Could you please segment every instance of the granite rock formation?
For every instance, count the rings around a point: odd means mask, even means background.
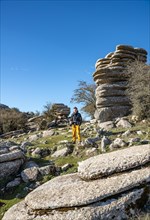
[[[0,179],[7,178],[12,175],[16,174],[25,160],[25,157],[21,150],[13,148],[16,150],[11,151],[11,148],[5,145],[6,146],[0,146]],[[16,148],[18,147],[16,146],[15,146]]]
[[[68,118],[68,117],[70,113],[70,108],[67,106],[61,103],[56,103],[52,105],[52,110],[53,108],[54,114],[57,116],[55,117],[59,119],[64,118],[62,119],[67,118]]]
[[[91,164],[91,173],[95,170],[106,173],[105,177],[101,177],[98,173],[97,179],[93,179],[91,175],[89,176],[88,181],[84,176],[80,177],[81,173],[75,173],[57,177],[40,186],[26,196],[25,200],[11,207],[4,215],[3,220],[43,220],[55,219],[67,220],[65,219],[72,220],[74,219],[79,220],[94,220],[117,219],[119,220],[124,219],[128,219],[136,214],[140,204],[141,205],[146,203],[148,199],[148,191],[150,180],[150,170],[148,166],[149,162],[148,157],[150,154],[149,145],[134,146],[126,149],[126,153],[122,150],[116,151],[116,154],[110,153],[105,154],[110,161],[117,161],[114,165],[107,163],[102,166],[100,160],[97,164],[97,158],[93,157],[93,161]],[[122,157],[118,156],[117,152],[121,155],[125,155],[124,161],[119,168],[117,171],[117,164],[122,162]],[[126,155],[132,158],[134,162],[132,164],[129,158],[126,159]],[[134,151],[136,151],[136,155],[134,158]],[[113,169],[113,175],[112,175],[111,169]],[[82,163],[86,163],[86,161]]]
[[[115,52],[110,53],[106,55],[104,59],[98,59],[95,65],[96,70],[93,74],[94,80],[97,86],[96,91],[96,102],[97,110],[95,114],[95,118],[101,122],[110,121],[115,118],[124,116],[128,114],[131,108],[130,101],[126,94],[125,89],[126,91],[128,80],[128,76],[126,72],[126,68],[127,64],[136,60],[146,63],[147,59],[147,51],[141,48],[135,48],[131,46],[123,45],[117,45]]]

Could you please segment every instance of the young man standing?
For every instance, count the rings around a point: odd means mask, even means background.
[[[78,138],[79,143],[81,142],[80,127],[80,126],[82,122],[82,117],[80,113],[78,111],[77,107],[74,107],[74,111],[71,116],[70,121],[70,122],[72,126],[72,140],[75,145],[76,141],[76,135]]]

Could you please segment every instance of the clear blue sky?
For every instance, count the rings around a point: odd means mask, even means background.
[[[66,104],[72,108],[74,104],[70,104],[70,100],[78,84],[78,80],[84,80],[89,83],[93,83],[92,74],[95,69],[95,63],[98,58],[102,58],[108,53],[115,50],[116,45],[121,44],[127,44],[136,47],[142,47],[150,52],[150,8],[150,0],[144,0],[96,1],[93,0],[89,1],[80,0],[76,1],[58,1],[28,0],[24,1],[6,0],[1,0],[1,73],[0,81],[1,85],[0,102],[11,107],[16,107],[23,111],[42,111],[45,104],[49,102],[53,103],[57,102]]]

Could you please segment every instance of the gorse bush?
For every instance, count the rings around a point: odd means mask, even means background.
[[[21,112],[17,109],[15,108],[11,109],[7,108],[9,109],[2,109],[4,108],[0,109],[0,134],[6,133],[7,132],[21,129],[25,129],[26,127],[26,123],[28,119],[26,114]]]
[[[129,76],[128,86],[127,93],[131,101],[132,107],[132,111],[134,115],[138,116],[139,119],[146,119],[144,118],[150,119],[150,66],[138,61],[134,61],[136,62],[130,63],[127,67],[127,72]]]

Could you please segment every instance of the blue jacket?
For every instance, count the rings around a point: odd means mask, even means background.
[[[82,121],[82,117],[80,113],[78,112],[74,113],[71,115],[70,121],[73,123],[71,124],[77,125],[81,125]]]

